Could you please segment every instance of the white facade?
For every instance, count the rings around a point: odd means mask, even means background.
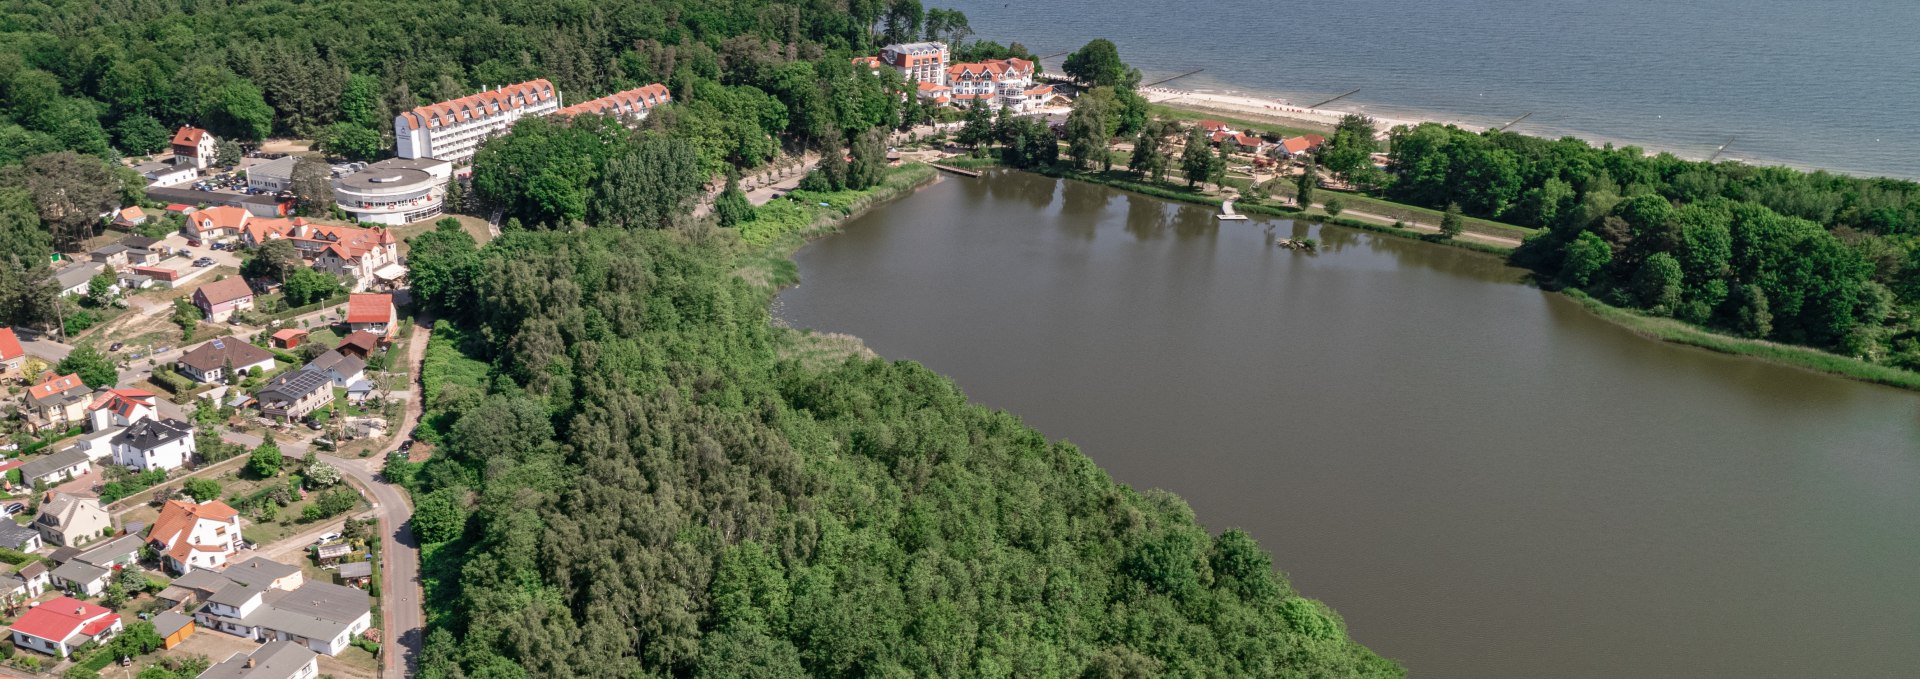
[[[333,181],[337,207],[362,223],[401,225],[434,218],[442,214],[447,186],[451,179],[453,163],[446,159],[402,157],[373,163],[363,170]],[[366,260],[367,271],[355,276],[356,281],[372,280],[371,272],[393,259]]]
[[[521,117],[553,114],[561,108],[561,95],[548,80],[540,79],[485,91],[457,99],[419,107],[395,117],[396,156],[407,159],[435,158],[461,165],[468,164],[479,144],[492,136],[504,133]]]
[[[128,468],[143,471],[158,469],[171,470],[183,467],[197,450],[192,427],[185,422],[174,420],[143,420],[125,429],[112,440],[112,450],[116,463]]]
[[[889,45],[883,48],[879,58],[881,62],[901,73],[904,79],[911,82],[941,85],[947,83],[949,54],[948,46],[940,42],[920,42],[916,43]]]

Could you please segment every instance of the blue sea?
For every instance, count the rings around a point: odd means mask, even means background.
[[[1533,113],[1512,131],[1634,145],[1700,160],[1732,138],[1723,158],[1859,174],[1920,178],[1920,2],[1904,0],[1349,0],[1242,2],[1223,0],[1055,0],[1044,2],[932,0],[927,5],[963,10],[978,38],[1022,43],[1041,55],[1069,51],[1094,38],[1110,38],[1149,81],[1202,67],[1205,72],[1164,85],[1181,89],[1277,97],[1305,105],[1357,88],[1361,91],[1330,107],[1394,118],[1442,119],[1488,128]]]

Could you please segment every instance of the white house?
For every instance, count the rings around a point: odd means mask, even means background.
[[[116,427],[125,427],[143,419],[154,419],[157,415],[156,395],[145,390],[130,388],[109,388],[99,390],[89,408],[89,430],[97,432]]]
[[[159,554],[168,570],[178,575],[198,569],[216,569],[226,567],[231,556],[244,546],[238,511],[219,500],[198,504],[177,500],[167,501],[147,537],[147,544]]]
[[[480,143],[493,136],[504,133],[521,117],[554,114],[561,106],[561,94],[547,79],[536,80],[500,87],[453,100],[417,107],[396,116],[394,120],[396,155],[401,158],[434,158],[464,166],[471,159]]]
[[[196,451],[194,428],[187,422],[169,419],[146,419],[133,423],[111,440],[115,462],[130,469],[145,471],[157,469],[171,470],[184,466]]]
[[[124,628],[120,616],[103,607],[86,603],[66,596],[61,596],[39,604],[21,616],[12,626],[12,638],[15,646],[63,658],[67,657],[72,650],[88,642],[102,642],[118,634]]]
[[[306,647],[288,641],[277,641],[260,646],[250,653],[236,653],[228,659],[205,670],[195,679],[307,679],[318,675],[317,654]]]
[[[323,373],[333,382],[334,387],[347,388],[356,382],[364,379],[365,362],[355,356],[347,356],[336,350],[328,350],[309,363],[306,367]]]
[[[281,578],[281,571],[271,568],[250,568],[264,559],[254,559],[230,568],[219,574],[230,582],[224,584],[212,583],[213,592],[195,613],[195,620],[202,627],[263,641],[287,641],[303,645],[317,653],[332,656],[345,649],[354,637],[370,628],[371,603],[367,593],[355,588],[316,582],[303,582],[301,578]],[[266,566],[290,567],[265,561]]]
[[[206,130],[189,126],[182,126],[176,133],[171,142],[171,149],[175,155],[177,164],[191,164],[196,170],[203,170],[214,163],[217,157],[218,141],[216,137]]]

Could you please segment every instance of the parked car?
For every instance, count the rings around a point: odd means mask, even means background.
[[[124,343],[120,342],[114,342],[109,346],[109,351],[114,352],[120,351],[124,347]]]
[[[26,504],[15,502],[7,505],[2,509],[0,509],[0,515],[11,516],[24,512],[26,509]]]
[[[315,542],[316,545],[325,545],[339,540],[344,536],[340,533],[336,532],[332,532],[321,535],[317,538]]]
[[[196,267],[203,267],[212,266],[215,262],[211,258],[203,257],[194,261],[193,264]]]
[[[408,439],[402,442],[398,448],[399,452],[408,452],[414,446],[414,440]]]

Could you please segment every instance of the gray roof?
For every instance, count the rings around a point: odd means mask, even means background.
[[[204,569],[195,569],[175,579],[172,583],[173,586],[193,589],[208,592],[214,592],[226,586],[230,585],[232,581],[219,573]]]
[[[26,545],[32,540],[37,539],[39,535],[37,531],[31,528],[9,521],[0,520],[0,545],[12,549],[24,551]]]
[[[347,388],[348,392],[352,393],[367,392],[372,392],[375,388],[374,383],[369,380],[362,379],[354,382]]]
[[[110,570],[76,559],[74,559],[60,566],[52,571],[53,577],[66,581],[83,584],[93,582],[109,574]]]
[[[97,263],[77,263],[59,270],[54,275],[62,290],[71,289],[87,283],[105,269],[104,265]]]
[[[299,567],[270,560],[262,557],[255,557],[229,567],[219,575],[236,582],[264,584],[301,572]]]
[[[239,368],[253,365],[273,358],[273,353],[232,336],[211,340],[190,350],[181,356],[179,362],[203,373],[230,365]]]
[[[203,671],[196,679],[290,679],[318,657],[316,653],[302,645],[287,641],[275,641],[259,647],[251,654],[237,653],[228,659]],[[249,659],[254,663],[248,667]]]
[[[317,551],[317,555],[321,558],[336,558],[348,554],[352,552],[352,546],[345,543],[334,544],[321,546]]]
[[[268,401],[270,395],[289,402],[295,401],[318,390],[330,387],[331,381],[323,372],[309,368],[304,368],[282,374],[272,379],[257,393],[262,402]]]
[[[371,562],[365,561],[355,561],[341,564],[338,570],[338,575],[342,578],[351,578],[370,577],[372,572],[372,566]]]
[[[292,633],[305,637],[321,639],[332,639],[344,631],[354,622],[371,611],[370,597],[363,591],[355,588],[325,583],[309,582],[292,591],[277,590],[267,593],[265,603],[244,619],[244,623]]]
[[[208,602],[239,608],[257,595],[265,592],[268,588],[264,583],[256,584],[248,584],[236,582],[225,587],[221,588],[208,598]]]
[[[357,374],[363,371],[366,363],[358,357],[344,355],[335,349],[331,349],[309,362],[306,367],[323,371],[331,369],[344,376],[349,376]]]
[[[404,158],[394,157],[369,164],[364,171],[377,171],[403,169],[407,170],[428,171],[442,165],[448,165],[449,161],[429,157],[413,158]]]
[[[61,451],[32,459],[19,467],[23,480],[29,483],[53,473],[89,461],[89,456],[83,451],[77,448],[68,448]]]
[[[169,419],[163,420],[143,419],[135,422],[113,437],[112,444],[129,446],[139,450],[149,450],[191,436],[193,432],[192,426],[183,421]]]
[[[123,244],[115,243],[101,247],[90,252],[91,255],[110,255],[115,254],[133,249]]]
[[[281,158],[251,166],[246,169],[249,178],[256,177],[268,177],[283,180],[290,180],[293,171],[298,162],[299,158],[294,155]]]
[[[152,620],[159,635],[164,638],[173,634],[192,622],[192,618],[173,611],[166,611],[158,614]]]
[[[84,562],[100,565],[136,558],[140,550],[145,544],[143,539],[136,535],[125,535],[89,549],[74,558],[74,562]]]

